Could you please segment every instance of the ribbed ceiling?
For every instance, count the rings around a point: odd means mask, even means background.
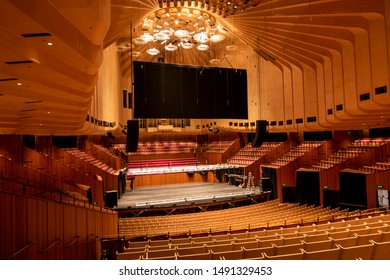
[[[389,101],[388,94],[377,96],[375,101],[366,106],[354,101],[348,102],[349,91],[356,91],[356,95],[367,92],[374,94],[376,87],[388,85],[388,23],[385,15],[389,7],[386,0],[301,0],[229,1],[223,0],[199,1],[114,0],[110,1],[100,0],[89,1],[85,0],[16,1],[4,0],[0,3],[0,115],[0,133],[42,134],[95,133],[94,124],[84,122],[95,93],[99,67],[102,61],[103,49],[115,42],[132,46],[131,40],[140,34],[140,23],[146,16],[162,8],[175,9],[190,7],[198,9],[213,16],[226,31],[226,38],[224,42],[207,53],[199,55],[196,51],[182,52],[177,55],[164,55],[165,61],[184,64],[207,65],[213,57],[223,58],[224,46],[234,44],[250,47],[263,59],[271,63],[280,70],[284,78],[288,72],[294,81],[298,69],[303,87],[302,99],[311,99],[309,92],[317,93],[314,99],[318,107],[322,106],[321,96],[333,95],[334,103],[319,111],[317,119],[323,118],[324,128],[337,128],[343,119],[327,120],[326,109],[341,103],[353,108],[355,118],[351,118],[351,123],[365,121],[375,123],[378,118],[389,119]],[[130,50],[120,54],[123,75],[130,71]],[[135,46],[132,50],[142,52],[141,57],[132,57],[136,60],[151,61],[156,60],[145,52],[147,46]],[[296,95],[294,84],[288,91]],[[315,80],[308,83],[308,79]]]

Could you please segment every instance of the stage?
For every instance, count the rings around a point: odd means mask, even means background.
[[[118,201],[116,209],[121,216],[136,216],[148,214],[153,215],[180,213],[188,213],[198,211],[206,211],[212,207],[223,208],[228,208],[238,206],[237,204],[244,205],[256,203],[269,200],[269,192],[261,192],[258,187],[248,188],[243,188],[225,183],[196,182],[198,183],[175,184],[167,185],[151,186],[139,188],[135,188],[134,191],[128,190],[124,193]]]

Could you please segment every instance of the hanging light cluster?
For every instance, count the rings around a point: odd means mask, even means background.
[[[164,8],[150,14],[144,18],[141,24],[139,36],[132,41],[136,45],[145,45],[150,43],[150,47],[146,52],[151,55],[157,55],[159,52],[159,44],[164,46],[164,50],[172,52],[178,50],[178,48],[189,49],[195,48],[200,51],[207,51],[210,47],[210,43],[219,43],[225,39],[224,31],[213,16],[206,12],[197,9],[180,7],[182,8]]]

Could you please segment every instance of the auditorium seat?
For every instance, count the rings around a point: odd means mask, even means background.
[[[211,245],[207,245],[206,243],[206,249],[210,251],[217,252],[221,252],[230,251],[234,250],[234,244],[230,243],[231,244],[227,244]]]
[[[368,243],[370,244],[361,245],[357,245],[348,247],[341,245],[337,245],[340,249],[340,257],[338,257],[342,260],[355,260],[358,258],[360,258],[364,260],[371,260],[372,258],[373,253],[374,249],[374,244],[372,243]]]
[[[292,237],[288,238],[283,237],[283,236],[281,237],[282,241],[282,244],[285,245],[302,244],[302,241],[305,240],[305,236],[301,235],[301,236]]]
[[[302,250],[304,254],[303,259],[308,260],[338,260],[340,256],[340,248],[338,247],[334,248],[328,249],[323,250],[309,251],[304,250],[306,249],[302,249]]]
[[[177,260],[211,260],[211,252],[206,252],[204,253],[192,254],[186,255],[182,255],[178,253],[177,256]]]
[[[303,249],[303,244],[302,242],[297,244],[281,245],[275,245],[274,248],[274,254],[272,255],[283,255],[290,254],[301,253],[301,250],[299,249]]]
[[[264,253],[264,259],[269,260],[303,260],[304,258],[304,252],[300,250],[298,251],[300,252],[285,254],[280,254],[271,256],[266,253]]]
[[[234,242],[233,244],[235,249],[239,248],[252,249],[257,248],[259,247],[259,243],[258,240],[254,240],[254,241],[241,242],[237,243]]]
[[[352,237],[338,238],[329,237],[333,242],[334,245],[340,245],[345,247],[349,247],[356,246],[357,242],[357,237],[355,236]]]
[[[176,248],[170,249],[166,248],[168,249],[158,250],[153,250],[151,251],[147,250],[146,254],[146,258],[154,258],[156,259],[162,257],[160,258],[169,257],[175,256],[176,252]]]
[[[331,239],[327,239],[327,240],[316,241],[312,242],[302,241],[303,245],[303,249],[309,252],[313,251],[317,251],[326,250],[333,248],[337,248],[336,246]]]
[[[243,259],[244,257],[244,253],[242,249],[238,250],[226,251],[216,252],[212,250],[211,251],[211,259],[214,260],[222,260],[220,259],[227,260],[236,260]]]
[[[138,260],[142,258],[146,258],[146,250],[142,251],[136,252],[128,252],[122,253],[116,252],[116,259],[119,260]]]
[[[143,256],[142,260],[177,260],[177,257],[175,253],[175,255],[167,256],[165,256],[152,257],[144,258]]]
[[[185,238],[170,238],[169,242],[173,245],[179,244],[183,244],[190,243],[192,242],[191,238],[187,238],[189,237]]]
[[[382,236],[381,232],[375,232],[377,233],[361,234],[356,234],[357,239],[356,244],[357,246],[361,245],[365,245],[370,243],[370,240],[375,240],[373,241],[380,242],[382,237]]]
[[[124,253],[131,253],[135,252],[136,253],[146,250],[147,246],[143,246],[145,247],[138,247],[126,248],[126,246],[123,250]]]
[[[186,248],[178,248],[177,246],[176,250],[178,254],[183,256],[184,255],[191,255],[204,253],[208,252],[207,249],[206,245],[198,246],[194,245],[194,246]]]
[[[273,245],[272,245],[268,247],[255,248],[251,249],[247,249],[243,247],[244,257],[244,259],[254,259],[260,257],[260,258],[264,256],[264,253],[266,253],[270,255],[274,255],[275,246]]]
[[[375,245],[374,246],[372,257],[373,260],[389,260],[390,258],[390,241],[380,242],[373,241],[371,242]]]

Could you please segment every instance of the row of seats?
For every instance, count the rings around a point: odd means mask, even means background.
[[[375,146],[375,147],[384,145],[390,142],[390,139],[357,139],[359,140],[355,140],[353,144],[355,146]]]
[[[334,232],[330,232],[325,230],[311,231],[302,227],[294,233],[289,233],[270,235],[261,235],[265,232],[252,232],[211,236],[182,238],[165,240],[150,240],[138,242],[131,242],[123,249],[123,253],[117,253],[117,258],[122,259],[263,259],[358,259],[388,259],[390,255],[390,236],[389,225],[382,220],[376,221],[368,219],[361,219],[360,224],[353,225],[343,228],[333,228]]]
[[[229,159],[227,161],[228,164],[231,164],[245,167],[250,165],[252,164],[257,160],[258,160],[265,155],[270,152],[281,144],[281,143],[264,142],[260,147],[252,147],[252,143],[248,143],[245,147],[242,148]]]
[[[388,162],[377,162],[374,164],[370,166],[364,166],[360,168],[359,169],[359,170],[367,172],[374,173],[380,171],[390,170],[390,160],[386,161]]]
[[[357,147],[351,146],[346,148],[338,150],[336,153],[332,154],[325,159],[322,160],[311,167],[311,169],[318,170],[324,170],[329,169],[333,167],[350,159],[352,159],[358,156],[367,152],[368,152],[371,147]]]
[[[222,153],[227,149],[233,144],[233,141],[221,141],[217,142],[212,142],[207,145],[207,151],[210,152],[215,152]]]
[[[309,142],[304,142],[296,147],[290,150],[277,159],[277,160],[270,163],[270,166],[274,166],[279,167],[284,166],[292,162],[302,156],[306,153],[315,149],[319,147],[325,143],[326,142],[320,141],[307,141]]]
[[[117,253],[117,259],[240,259],[358,259],[390,259],[390,214],[368,218],[309,226],[268,230],[231,234],[201,236],[203,237],[172,238],[164,240],[148,240],[128,243],[121,253]]]
[[[198,146],[196,142],[173,141],[155,141],[153,142],[138,142],[137,152],[133,152],[128,154],[141,154],[170,153],[168,154],[175,153],[189,153]],[[126,146],[122,144],[117,144],[113,146],[120,151],[125,151]]]
[[[119,219],[119,234],[128,238],[139,236],[153,236],[170,234],[171,235],[188,234],[189,232],[196,233],[219,232],[229,230],[241,230],[276,226],[280,226],[288,224],[296,224],[302,221],[313,221],[330,219],[334,215],[339,215],[347,210],[334,209],[286,203],[281,203],[277,200],[273,200],[267,202],[246,206],[214,211],[197,213],[169,216],[143,217],[123,218]]]
[[[177,158],[175,159],[167,159],[145,160],[135,160],[129,161],[128,166],[129,169],[142,168],[149,168],[164,167],[185,166],[194,166],[199,164],[199,162],[194,158]]]
[[[117,171],[116,170],[100,160],[90,155],[83,151],[76,149],[65,149],[68,153],[83,160],[88,163],[97,167],[108,173],[113,174]]]

